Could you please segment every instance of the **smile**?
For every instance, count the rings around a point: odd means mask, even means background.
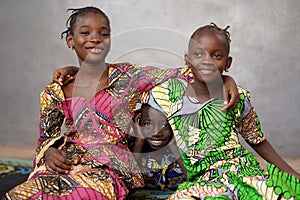
[[[159,146],[163,144],[164,142],[164,140],[163,140],[149,139],[148,143],[149,142],[154,146]]]
[[[102,48],[87,48],[90,53],[97,54],[101,53],[103,50]]]
[[[201,74],[208,75],[213,73],[217,70],[211,69],[198,69],[198,70]]]

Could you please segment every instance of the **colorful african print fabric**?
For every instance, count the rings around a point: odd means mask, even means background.
[[[139,94],[152,88],[157,84],[177,74],[177,70],[162,70],[157,68],[136,66],[126,63],[121,64],[109,64],[109,87],[99,91],[92,98],[74,97],[65,99],[63,91],[59,85],[55,83],[48,84],[46,88],[41,94],[40,98],[41,102],[40,117],[40,135],[34,163],[33,170],[28,180],[22,184],[14,188],[5,195],[7,199],[116,199],[125,199],[128,194],[130,189],[142,187],[144,183],[135,159],[128,149],[127,140],[127,133],[135,106],[138,100]],[[55,174],[46,170],[44,162],[44,153],[50,147],[55,147],[64,150],[67,154],[69,159],[73,161],[73,168],[69,174]],[[64,122],[65,126],[66,132],[61,135],[61,127]]]
[[[235,109],[227,112],[220,111],[223,100],[217,99],[212,99],[206,102],[201,103],[195,98],[184,96],[188,83],[182,79],[171,79],[166,82],[154,88],[145,99],[151,106],[163,112],[168,118],[171,126],[185,166],[187,171],[188,181],[181,184],[178,189],[169,199],[199,199],[203,200],[214,199],[222,200],[229,199],[243,200],[262,199],[300,199],[300,184],[299,179],[281,171],[270,163],[267,170],[262,169],[259,164],[254,155],[243,147],[240,143],[238,133],[249,143],[254,144],[259,144],[265,140],[256,112],[250,102],[250,93],[239,87],[240,99]]]
[[[140,167],[145,183],[145,188],[148,188],[158,190],[170,190],[175,191],[178,187],[178,185],[184,181],[184,177],[183,172],[179,165],[176,161],[174,155],[168,150],[163,150],[161,151],[159,150],[155,152],[151,153],[143,153],[143,157],[141,159]],[[156,156],[152,156],[153,153],[156,153],[160,155],[159,158]]]

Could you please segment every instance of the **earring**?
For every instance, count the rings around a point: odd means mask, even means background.
[[[225,72],[229,72],[229,69],[227,68],[225,68]]]
[[[75,49],[74,46],[70,46],[68,47],[72,49],[70,50],[74,50]]]

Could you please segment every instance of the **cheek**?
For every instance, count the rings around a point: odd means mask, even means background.
[[[103,40],[103,42],[106,46],[110,47],[111,46],[111,42],[110,38],[106,38],[108,39]]]
[[[171,131],[172,130],[164,130],[162,133],[168,140],[169,141],[172,139],[173,135]]]
[[[190,59],[189,62],[192,66],[196,66],[200,64],[201,63],[201,59],[192,58],[194,59]]]

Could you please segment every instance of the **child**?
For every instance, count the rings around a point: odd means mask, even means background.
[[[188,181],[180,185],[175,193],[168,199],[238,199],[242,200],[259,199],[300,199],[300,175],[289,166],[276,152],[263,134],[256,112],[250,102],[250,94],[244,88],[239,88],[240,98],[236,108],[227,112],[223,112],[219,108],[223,101],[222,82],[219,75],[229,69],[233,59],[229,56],[230,42],[230,36],[227,30],[219,28],[214,23],[198,29],[192,34],[185,59],[190,72],[190,76],[195,78],[193,82],[189,82],[183,79],[172,79],[152,89],[148,97],[144,99],[154,108],[158,109],[166,115],[171,126],[187,172]],[[241,146],[237,133],[241,135],[257,153],[270,163],[267,171],[261,168],[254,155]]]
[[[108,17],[100,9],[93,7],[85,7],[77,9],[72,9],[72,14],[67,21],[67,30],[62,35],[66,34],[66,40],[68,47],[75,51],[81,69],[71,82],[62,86],[56,83],[49,83],[41,94],[40,127],[40,135],[32,173],[27,181],[11,190],[5,195],[7,199],[112,199],[125,199],[131,189],[143,187],[143,180],[133,156],[128,149],[127,140],[127,132],[139,94],[150,89],[159,83],[171,77],[175,77],[178,73],[177,69],[162,70],[151,67],[139,67],[128,63],[116,64],[106,64],[105,59],[110,49],[110,25]],[[61,136],[61,127],[65,119],[66,133]]]
[[[178,151],[174,152],[177,148],[176,144],[174,143],[172,130],[166,118],[162,113],[146,104],[143,104],[141,108],[134,117],[134,126],[135,137],[133,138],[132,145],[129,145],[135,156],[143,175],[145,183],[145,188],[160,190],[176,190],[179,184],[185,180],[185,171],[182,162]]]
[[[99,9],[94,7],[86,7],[77,9],[71,9],[73,12],[67,22],[69,28],[62,35],[66,34],[67,45],[76,52],[81,70],[73,80],[62,87],[55,83],[48,84],[45,90],[41,93],[40,134],[33,170],[28,181],[14,188],[5,195],[7,199],[39,199],[43,198],[82,199],[125,199],[130,189],[143,186],[143,181],[133,155],[128,150],[125,133],[132,116],[128,107],[136,101],[133,94],[137,91],[142,92],[168,77],[176,75],[176,70],[162,70],[150,68],[139,69],[128,63],[118,64],[106,64],[105,59],[110,49],[110,25],[108,17]],[[64,118],[67,131],[64,135],[59,134]]]

